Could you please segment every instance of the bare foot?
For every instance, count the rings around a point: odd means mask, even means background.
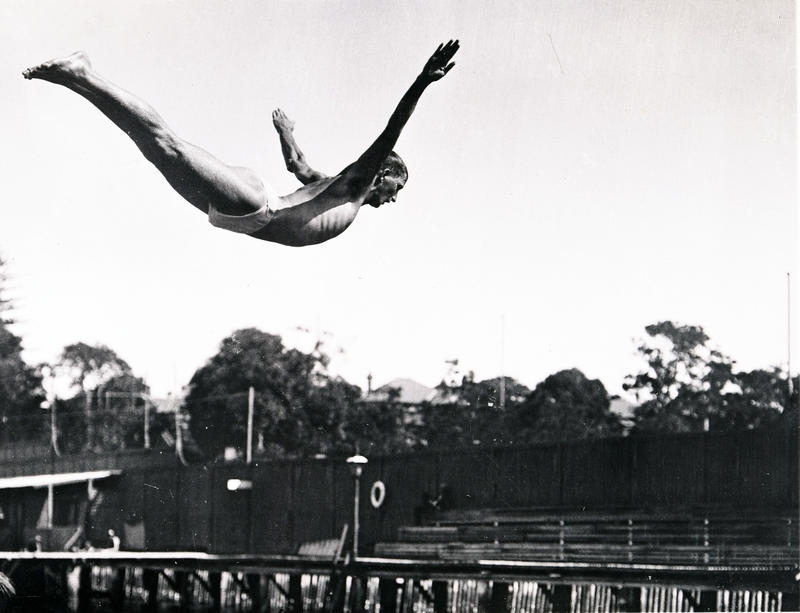
[[[62,83],[84,74],[91,68],[91,63],[87,55],[84,52],[80,51],[64,58],[55,59],[25,70],[22,74],[27,79],[40,79],[57,83]]]

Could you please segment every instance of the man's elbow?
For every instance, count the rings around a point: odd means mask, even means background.
[[[292,156],[286,160],[287,169],[288,169],[294,172],[309,172],[309,167],[303,155],[299,155],[297,156]]]

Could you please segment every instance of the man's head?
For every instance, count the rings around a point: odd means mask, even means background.
[[[386,203],[395,201],[398,191],[403,188],[408,178],[408,172],[405,164],[398,154],[392,151],[385,159],[375,177],[372,188],[365,199],[365,203],[377,208]]]

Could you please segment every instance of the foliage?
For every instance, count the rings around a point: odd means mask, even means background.
[[[800,376],[795,376],[792,380],[792,389],[789,395],[788,407],[782,412],[778,422],[781,426],[790,430],[790,431],[797,432],[800,425],[800,420],[798,415],[800,412]]]
[[[41,385],[42,379],[38,370],[26,363],[22,357],[21,339],[10,331],[5,325],[0,325],[0,440],[46,440],[47,422],[46,416],[40,407],[44,397]]]
[[[776,423],[787,402],[787,380],[779,369],[736,372],[734,360],[709,344],[709,338],[701,326],[675,324],[669,320],[645,327],[649,339],[641,343],[638,349],[647,366],[638,373],[625,378],[624,389],[632,391],[639,402],[634,414],[634,431],[662,431],[679,432],[736,428],[752,428]]]
[[[529,443],[534,442],[573,440],[622,434],[622,426],[619,417],[610,411],[609,395],[601,381],[588,379],[579,369],[570,369],[557,372],[539,383],[509,419],[509,428],[515,442]]]
[[[735,388],[725,395],[725,410],[720,419],[713,420],[710,424],[711,429],[733,428],[738,429],[773,425],[780,420],[779,414],[788,406],[790,410],[797,408],[796,392],[798,386],[794,386],[794,402],[787,398],[789,393],[786,375],[781,369],[773,368],[769,370],[755,370],[734,373]]]
[[[190,417],[190,434],[207,454],[218,455],[227,447],[244,448],[246,440],[248,389],[254,387],[254,429],[262,451],[272,456],[307,455],[336,452],[348,444],[348,436],[345,431],[347,408],[355,405],[360,396],[359,388],[327,374],[328,359],[319,349],[309,353],[284,347],[280,337],[251,328],[236,331],[222,341],[218,352],[193,375],[185,404]]]
[[[409,408],[402,405],[398,399],[398,389],[389,389],[385,398],[373,401],[364,401],[347,404],[342,415],[342,429],[344,437],[340,450],[344,452],[356,452],[364,454],[390,454],[407,450],[413,446],[414,441],[409,432],[409,420],[415,418],[409,414]]]
[[[528,388],[510,377],[504,377],[504,398],[501,405],[501,378],[495,378],[476,382],[470,372],[457,384],[444,381],[438,386],[436,396],[422,407],[420,423],[411,429],[409,440],[416,447],[451,448],[475,445],[496,445],[511,442],[514,437],[508,423],[508,417],[530,392]]]
[[[95,449],[106,450],[117,450],[144,447],[144,425],[145,405],[148,401],[149,389],[144,380],[127,371],[109,379],[97,387],[91,394],[95,408],[93,412],[95,437]],[[167,425],[157,415],[150,415],[150,441],[161,441],[160,434]]]
[[[69,380],[71,396],[57,400],[56,411],[60,451],[76,453],[84,449],[100,452],[142,447],[144,443],[144,406],[149,389],[144,380],[134,375],[128,363],[113,350],[104,345],[90,345],[80,342],[65,347],[58,361],[52,369],[55,375]],[[152,429],[153,436],[160,434],[159,425]]]
[[[47,430],[47,420],[40,406],[44,398],[41,373],[35,368],[27,364],[22,357],[22,339],[11,331],[13,320],[10,316],[13,301],[5,296],[7,277],[4,272],[5,264],[0,258],[0,440],[46,440]]]
[[[461,402],[473,407],[477,410],[496,409],[504,408],[518,404],[530,393],[531,390],[511,377],[498,377],[477,382],[470,376],[464,378],[460,387],[456,393]]]
[[[89,345],[83,342],[79,342],[65,347],[56,365],[55,369],[59,376],[67,377],[71,383],[73,393],[92,390],[115,377],[131,373],[131,368],[115,351],[104,345]]]
[[[621,434],[623,429],[619,418],[611,412],[608,393],[600,380],[589,380],[580,370],[572,369],[558,372],[539,383],[533,391],[511,378],[506,377],[504,399],[501,404],[501,380],[497,378],[476,382],[470,374],[464,377],[459,385],[443,382],[438,386],[436,398],[423,406],[421,423],[415,430],[416,445],[421,447],[450,448],[474,445],[494,445],[580,439]]]

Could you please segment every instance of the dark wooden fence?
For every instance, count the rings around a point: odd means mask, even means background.
[[[363,473],[361,505],[361,543],[393,539],[398,527],[413,524],[422,500],[447,486],[454,508],[493,508],[542,507],[568,509],[650,509],[696,506],[743,507],[786,507],[798,504],[797,467],[797,434],[787,430],[754,431],[618,438],[527,447],[479,448],[446,452],[422,452],[371,458]],[[337,537],[352,517],[353,481],[343,460],[326,459],[180,466],[172,456],[148,452],[131,452],[108,456],[92,456],[33,461],[22,464],[0,463],[0,476],[119,468],[123,475],[107,481],[103,488],[105,500],[95,521],[99,531],[113,526],[122,534],[125,523],[145,523],[145,548],[153,550],[187,549],[221,553],[292,552],[300,542]],[[375,510],[369,502],[369,489],[376,480],[385,482],[387,495],[383,505]],[[229,491],[225,485],[232,477],[252,482],[252,489]]]

